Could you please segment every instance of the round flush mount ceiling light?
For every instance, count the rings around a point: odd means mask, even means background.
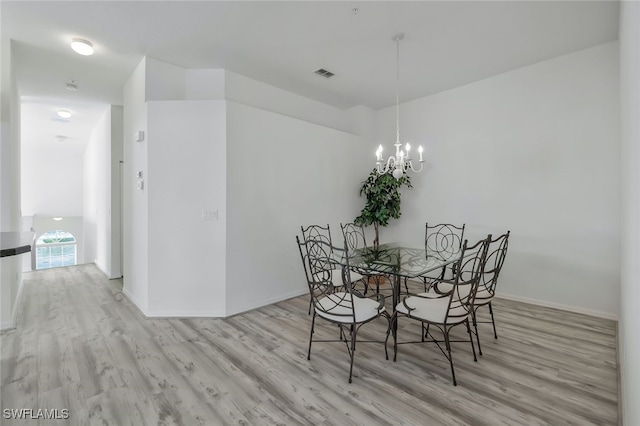
[[[81,55],[86,55],[84,56],[93,55],[94,51],[92,43],[84,39],[74,38],[71,43],[71,48],[77,53]]]
[[[58,110],[57,113],[58,117],[65,119],[66,119],[70,118],[72,114],[71,113],[70,111],[61,109],[62,110]]]
[[[61,221],[64,219],[61,217],[53,217],[53,220],[56,221]]]

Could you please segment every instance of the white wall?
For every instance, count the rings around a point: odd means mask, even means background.
[[[101,158],[104,153],[103,151],[104,140],[108,138],[104,129],[109,124],[106,111],[99,120],[94,128],[86,145],[83,160],[83,209],[82,214],[84,225],[84,237],[83,235],[84,249],[83,254],[89,263],[96,263],[97,249],[97,244],[98,200],[102,195],[103,188],[106,177],[104,168],[101,165]]]
[[[393,231],[418,244],[423,240],[425,222],[467,223],[467,235],[473,238],[512,231],[509,250],[498,292],[503,295],[610,317],[617,317],[619,307],[620,203],[619,175],[620,153],[618,78],[618,44],[609,43],[523,68],[455,89],[401,105],[401,139],[425,146],[426,170],[413,176],[414,189],[404,191],[402,219],[382,232],[381,239],[388,240]],[[388,108],[379,112],[378,141],[389,151],[395,138],[395,108]]]
[[[125,266],[124,292],[145,314],[155,316],[219,316],[228,315],[307,291],[294,238],[303,224],[332,222],[339,233],[338,223],[354,220],[363,202],[358,196],[358,187],[373,165],[360,159],[364,146],[360,137],[336,129],[342,128],[369,129],[374,119],[373,111],[363,108],[343,111],[223,70],[187,70],[147,57],[135,71],[125,87],[125,184],[126,258],[132,266]],[[146,130],[146,141],[136,143],[126,141],[137,130]],[[202,221],[203,210],[218,211],[218,221]],[[143,173],[144,190],[135,190],[137,170]],[[293,266],[298,272],[281,279]],[[259,202],[260,210],[246,207]],[[221,96],[238,102],[218,100]]]
[[[145,75],[144,82],[145,86],[144,97],[145,101],[156,100],[181,100],[185,99],[186,82],[186,70],[180,67],[149,57],[144,59],[145,65]]]
[[[84,207],[83,214],[85,227],[84,232],[84,257],[88,263],[94,262],[101,271],[110,278],[121,277],[120,260],[120,195],[119,191],[120,179],[120,167],[119,162],[122,157],[122,106],[109,106],[98,121],[93,130],[84,155]]]
[[[621,5],[620,26],[620,77],[622,140],[622,216],[621,307],[619,329],[619,352],[622,395],[623,425],[640,425],[640,407],[637,402],[640,391],[640,310],[638,306],[640,302],[640,219],[640,119],[640,43],[640,2],[622,1]]]
[[[306,121],[328,127],[353,133],[354,129],[354,122],[345,111],[291,92],[286,91],[251,78],[226,70],[225,75],[225,96],[227,100],[247,105],[251,105],[266,111],[276,112],[287,116],[299,118]]]
[[[140,191],[136,189],[136,172],[141,171],[146,177],[147,169],[147,141],[135,142],[136,131],[147,131],[147,109],[145,101],[145,76],[146,60],[143,60],[126,83],[124,89],[124,109],[125,113],[123,121],[123,201],[124,237],[123,248],[124,252],[123,285],[123,293],[145,313],[148,307],[148,206],[147,191]]]
[[[149,316],[224,316],[226,274],[225,269],[226,197],[226,150],[225,101],[149,101],[148,106],[148,174],[145,180],[149,203]],[[203,210],[218,212],[218,220],[203,220]]]
[[[108,278],[118,278],[122,276],[122,216],[121,211],[121,171],[123,156],[123,120],[124,112],[122,106],[111,106],[111,127],[110,131],[111,137],[111,203],[107,220],[110,225],[110,229],[104,231],[105,244],[108,244],[106,239],[110,239],[110,257],[107,263],[111,262],[107,272]]]
[[[20,210],[21,201],[20,134],[20,97],[15,79],[14,66],[12,59],[12,42],[2,36],[0,69],[2,73],[0,80],[2,86],[0,102],[0,231],[21,231]],[[2,258],[0,262],[0,329],[8,329],[14,327],[22,286],[22,255]]]
[[[234,102],[228,102],[227,119],[227,316],[232,314],[301,294],[307,290],[295,236],[299,234],[301,225],[330,223],[336,236],[340,234],[339,223],[352,221],[361,209],[363,201],[358,197],[359,185],[373,166],[362,155],[367,152],[365,143],[357,136],[309,122]]]

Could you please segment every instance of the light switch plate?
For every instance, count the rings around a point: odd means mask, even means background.
[[[212,211],[214,210],[203,210],[202,213],[202,219],[206,221],[207,220],[218,220],[218,210]]]

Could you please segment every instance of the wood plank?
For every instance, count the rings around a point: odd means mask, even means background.
[[[397,362],[385,360],[383,344],[358,342],[352,384],[347,383],[349,360],[344,343],[314,343],[310,360],[306,359],[311,318],[307,313],[309,296],[302,296],[225,319],[146,319],[121,293],[121,282],[107,279],[91,264],[25,274],[25,285],[17,329],[0,334],[2,388],[0,398],[2,408],[69,409],[71,417],[63,424],[82,425],[172,424],[176,425],[279,424],[359,425],[616,425],[618,421],[618,380],[616,326],[614,321],[501,299],[493,301],[499,339],[494,339],[491,324],[479,324],[483,355],[474,363],[468,342],[452,344],[458,387],[452,386],[448,362],[433,344],[401,344]],[[382,320],[367,324],[358,331],[360,340],[383,340],[387,323]],[[419,338],[419,323],[401,319],[398,333],[401,339]],[[337,327],[317,319],[316,335],[337,338]],[[453,339],[468,339],[465,328],[459,327],[452,332]],[[479,320],[489,320],[488,309],[479,311]],[[410,282],[411,291],[421,290],[421,283]],[[27,422],[2,419],[3,425]],[[392,341],[387,346],[392,357]]]

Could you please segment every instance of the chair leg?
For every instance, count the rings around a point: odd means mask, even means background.
[[[474,357],[474,361],[477,362],[477,358],[473,341],[473,337],[469,323],[468,317],[465,321],[466,326],[468,334],[469,334],[470,341],[472,348],[473,355]]]
[[[393,346],[394,352],[394,354],[393,361],[396,362],[398,346],[397,341],[397,323],[398,319],[397,312],[392,315],[391,320],[391,326],[394,342]]]
[[[350,363],[349,379],[348,380],[349,383],[352,383],[352,377],[353,365],[355,356],[356,344],[356,340],[357,328],[352,326],[351,339]]]
[[[498,338],[495,324],[493,312],[492,307],[492,305],[490,301],[488,304],[491,316],[492,324],[493,324],[494,336],[496,340]]]
[[[482,356],[482,352],[479,337],[476,315],[476,310],[475,308],[471,310],[472,317],[472,321],[475,331],[476,338],[478,346],[478,352],[480,356]]]
[[[366,296],[369,289],[369,276],[364,276],[362,280],[364,285],[364,290],[363,295],[365,295]]]
[[[456,381],[454,368],[451,349],[449,338],[449,334],[450,328],[445,327],[444,334],[446,348],[448,355],[448,359],[450,363],[451,370],[453,382],[453,386],[457,386],[457,381]]]
[[[385,359],[387,360],[389,359],[388,354],[388,348],[387,348],[389,336],[391,332],[391,319],[388,315],[388,314],[384,317],[387,319],[388,323],[388,327],[384,344],[385,354]]]
[[[308,352],[308,356],[307,359],[310,360],[311,347],[312,343],[312,337],[314,333],[315,318],[316,316],[315,311],[314,311],[312,319],[310,335]]]
[[[429,329],[430,325],[428,322],[425,328],[424,323],[423,321],[422,326],[423,332],[421,338],[422,342],[426,341],[425,340],[425,338],[427,338],[429,334]]]

